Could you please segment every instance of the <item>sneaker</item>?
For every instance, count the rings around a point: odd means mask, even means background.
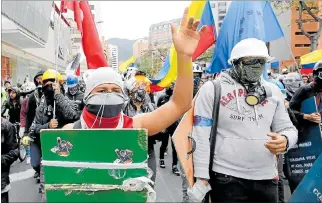
[[[35,178],[39,177],[39,175],[36,171],[33,177]]]
[[[30,157],[26,157],[26,164],[29,165],[30,163]]]
[[[39,192],[40,194],[44,194],[45,190],[44,192],[44,186],[45,185],[41,184],[39,186]]]
[[[176,176],[180,176],[180,173],[177,167],[178,166],[174,166],[172,167],[172,171]]]
[[[164,160],[162,158],[160,161],[160,168],[165,168],[166,167],[165,164]]]
[[[168,154],[168,147],[167,147],[164,154],[166,157]]]

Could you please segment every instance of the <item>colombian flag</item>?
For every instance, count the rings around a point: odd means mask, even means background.
[[[121,71],[122,73],[126,71],[128,67],[129,67],[133,66],[136,59],[135,56],[133,56],[119,66],[120,73]]]
[[[194,17],[194,19],[200,19],[199,29],[202,26],[206,25],[206,30],[201,37],[198,45],[193,55],[192,60],[194,60],[200,56],[204,52],[212,45],[215,43],[216,35],[215,29],[215,25],[210,4],[209,1],[192,1],[189,8],[189,12],[187,18]],[[162,88],[167,87],[176,79],[177,75],[177,53],[175,49],[173,44],[172,44],[169,55],[166,59],[161,69],[157,78],[152,80],[151,80],[153,84],[159,86],[161,90]]]
[[[307,75],[312,73],[314,66],[318,61],[322,60],[322,49],[320,49],[315,51],[314,51],[308,54],[304,55],[300,57],[301,70],[301,74]]]

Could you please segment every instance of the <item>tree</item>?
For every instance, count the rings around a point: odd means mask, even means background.
[[[214,48],[214,46],[210,46],[204,53],[199,56],[196,60],[205,61],[206,63],[211,62],[212,57]]]
[[[158,46],[160,47],[155,47],[153,50],[151,49],[148,50],[140,59],[137,64],[138,64],[138,69],[145,72],[149,78],[154,78],[159,72],[167,56],[168,56],[169,48]]]
[[[321,35],[322,31],[322,19],[321,14],[319,17],[319,12],[322,9],[317,7],[318,3],[318,1],[314,0],[305,0],[307,1],[299,0],[301,1],[295,0],[289,0],[287,1],[276,1],[273,3],[274,7],[280,9],[282,13],[291,8],[298,10],[299,14],[299,18],[295,21],[298,25],[298,26],[301,31],[306,37],[310,39],[310,43],[311,51],[313,51],[317,49],[319,39]],[[303,23],[307,22],[308,21],[313,22],[317,22],[319,25],[318,29],[316,33],[309,32],[304,29]],[[303,19],[303,14],[308,14],[313,18],[311,19]]]

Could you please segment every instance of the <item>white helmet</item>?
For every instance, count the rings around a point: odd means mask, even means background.
[[[25,83],[21,86],[20,91],[22,93],[30,93],[36,89],[36,84],[35,86],[34,82],[29,82]]]
[[[193,63],[193,73],[203,73],[202,67],[199,65],[195,63]]]
[[[229,64],[233,64],[231,63],[235,60],[237,60],[243,57],[262,57],[267,59],[267,62],[273,61],[274,57],[269,56],[267,47],[265,43],[265,42],[255,38],[248,38],[243,40],[242,40],[235,45],[232,50],[231,53],[230,59],[228,61]]]

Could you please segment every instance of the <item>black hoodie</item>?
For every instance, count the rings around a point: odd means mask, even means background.
[[[39,105],[42,94],[41,92],[41,88],[37,88],[30,96],[28,100],[26,116],[26,121],[25,132],[23,133],[27,134],[29,133],[29,129],[35,117],[36,111],[37,106]],[[42,70],[35,75],[34,80],[35,85],[38,86],[38,83],[36,82],[36,78],[41,75],[43,75],[44,71]]]
[[[20,97],[20,95],[17,87],[13,87],[9,89],[8,92],[13,91],[16,93],[16,97],[13,99],[10,98],[10,95],[9,97],[2,106],[1,111],[1,116],[3,116],[8,108],[9,110],[8,114],[9,116],[9,123],[10,121],[13,125],[16,122],[20,122],[20,113],[22,102],[23,101]]]

